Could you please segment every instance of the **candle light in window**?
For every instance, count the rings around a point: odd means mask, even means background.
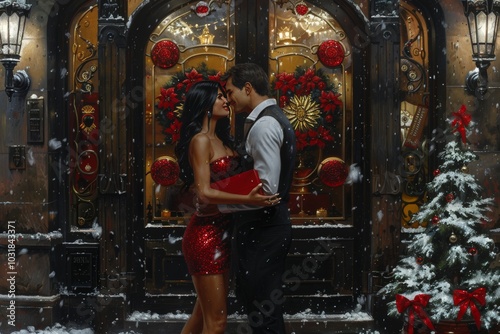
[[[170,210],[166,209],[163,209],[161,214],[162,218],[169,218],[171,217],[171,213]]]
[[[324,23],[323,19],[317,16],[311,14],[307,14],[301,19],[300,19],[299,23],[300,27],[308,33],[310,34],[315,33],[322,29],[323,29]]]
[[[316,210],[316,216],[319,217],[326,217],[327,215],[327,210],[324,208],[320,208]]]
[[[283,43],[286,44],[290,44],[294,42],[296,40],[292,33],[292,31],[289,26],[285,26],[281,28],[278,33],[278,40]]]
[[[199,39],[201,44],[212,44],[215,36],[212,33],[211,35],[207,25],[205,25],[205,26],[202,33],[198,38]]]

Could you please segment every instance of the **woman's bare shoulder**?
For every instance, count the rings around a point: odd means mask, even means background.
[[[191,141],[191,145],[195,144],[196,147],[201,147],[199,146],[206,147],[212,145],[210,139],[208,135],[204,133],[196,133],[198,134],[194,135]]]

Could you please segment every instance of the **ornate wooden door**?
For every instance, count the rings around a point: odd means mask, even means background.
[[[177,139],[183,94],[193,82],[202,78],[215,78],[235,63],[250,61],[258,63],[268,71],[274,94],[295,128],[299,141],[299,163],[296,168],[290,206],[292,216],[294,240],[288,261],[289,268],[284,277],[287,284],[287,314],[302,311],[336,313],[352,309],[362,291],[362,276],[369,260],[369,205],[365,202],[366,186],[353,172],[348,179],[349,171],[362,171],[368,161],[365,149],[366,93],[366,51],[359,41],[365,26],[350,4],[294,1],[267,1],[237,2],[228,0],[206,3],[194,1],[187,4],[171,1],[169,6],[154,4],[144,6],[134,19],[130,31],[130,43],[137,45],[132,54],[130,86],[144,86],[144,100],[133,109],[134,121],[132,128],[135,147],[143,148],[141,156],[136,155],[134,169],[136,194],[143,193],[133,204],[134,215],[141,217],[136,240],[144,285],[137,295],[137,307],[164,313],[178,310],[191,311],[193,298],[178,298],[185,295],[193,296],[193,289],[181,251],[182,233],[193,209],[192,199],[179,196],[179,183],[175,179],[173,148]],[[234,117],[235,135],[239,138],[240,118]],[[233,310],[237,310],[239,305],[232,303]]]

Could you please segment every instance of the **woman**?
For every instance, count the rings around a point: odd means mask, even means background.
[[[276,204],[280,199],[276,195],[266,196],[259,194],[261,183],[247,195],[235,195],[211,188],[210,183],[241,172],[242,168],[239,159],[234,149],[234,142],[229,132],[229,106],[221,84],[214,81],[202,81],[193,85],[187,94],[181,119],[180,139],[175,149],[181,171],[181,178],[186,186],[193,190],[196,198],[196,210],[186,228],[182,244],[183,252],[197,295],[192,315],[183,328],[182,334],[202,334],[224,333],[227,320],[227,300],[229,275],[230,223],[229,215],[220,213],[216,204],[236,204],[243,203],[259,206],[268,206]]]

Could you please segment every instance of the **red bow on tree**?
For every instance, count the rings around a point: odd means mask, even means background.
[[[461,320],[467,309],[470,307],[472,315],[475,321],[477,327],[479,330],[481,326],[480,317],[480,313],[478,309],[477,304],[478,303],[482,306],[484,306],[486,302],[485,298],[486,296],[486,288],[479,288],[470,293],[465,290],[455,290],[453,294],[454,305],[460,305],[460,309],[456,320]]]
[[[471,115],[466,113],[466,108],[463,104],[458,112],[454,112],[452,113],[455,118],[451,123],[452,127],[455,127],[453,131],[454,132],[458,131],[461,135],[463,144],[464,143],[466,143],[466,134],[465,127],[468,126],[471,121]]]
[[[408,334],[413,334],[414,329],[413,325],[415,317],[415,313],[419,316],[426,326],[432,330],[435,330],[433,325],[430,319],[427,314],[422,308],[426,307],[430,298],[430,295],[424,294],[419,294],[414,297],[411,301],[402,295],[398,294],[396,296],[396,303],[397,309],[399,313],[403,313],[407,308],[408,310],[409,323],[408,330]]]

